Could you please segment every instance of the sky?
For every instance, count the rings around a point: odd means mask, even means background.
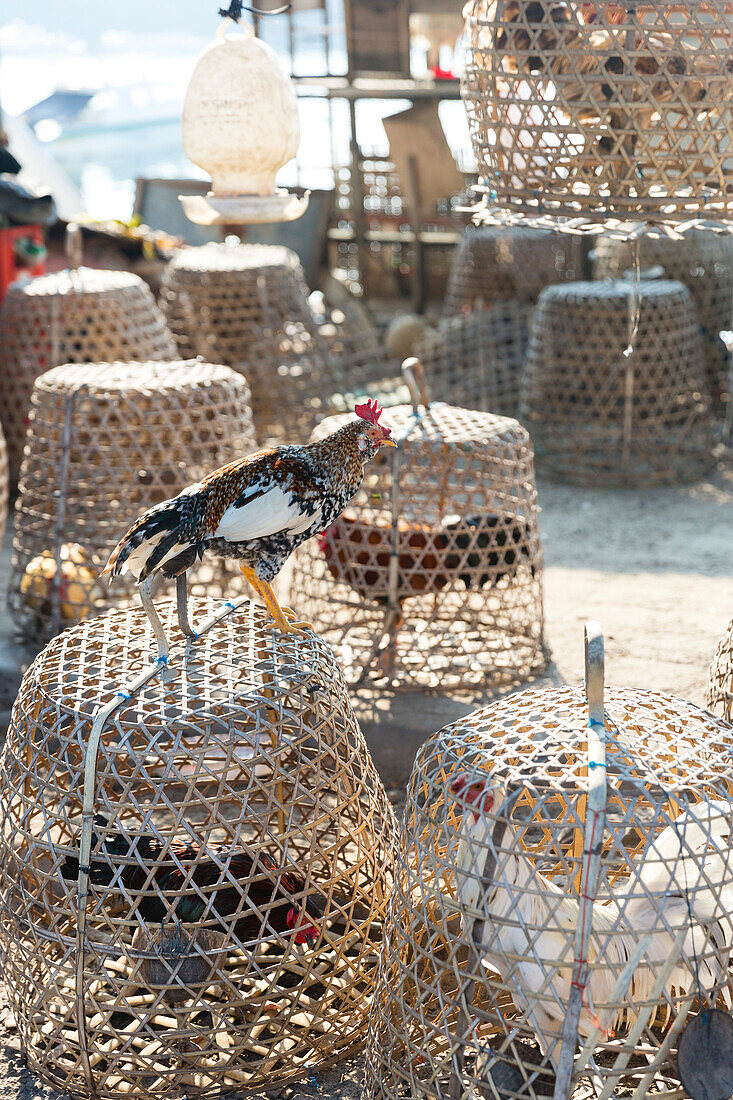
[[[100,0],[96,3],[79,0],[0,0],[0,25],[19,17],[26,23],[42,25],[51,35],[67,34],[72,38],[82,39],[97,45],[109,31],[111,26],[126,34],[175,36],[180,34],[197,36],[206,40],[218,21],[217,8],[224,6],[219,0],[160,0],[156,4],[146,0],[126,0],[116,3],[111,0]]]

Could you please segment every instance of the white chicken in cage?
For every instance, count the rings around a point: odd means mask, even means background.
[[[629,1028],[636,1016],[634,1006],[650,1002],[659,971],[672,954],[681,927],[689,928],[666,983],[665,992],[672,999],[702,990],[714,1001],[719,991],[729,1008],[731,1003],[728,969],[733,945],[733,802],[715,801],[690,806],[656,837],[650,839],[628,879],[618,881],[618,895],[595,903],[587,955],[590,966],[578,1032],[586,1038],[600,1027],[609,1033]],[[561,887],[539,872],[522,849],[516,829],[510,819],[505,786],[485,774],[462,773],[453,780],[450,791],[466,806],[457,836],[456,873],[457,899],[464,931],[470,938],[474,918],[486,921],[481,949],[484,965],[499,973],[516,1007],[535,1032],[542,1051],[557,1073],[563,1027],[572,980],[575,930],[579,920],[578,892]],[[650,937],[624,992],[614,1000],[613,992],[620,975],[648,932]],[[482,883],[488,857],[496,865],[486,884]],[[498,819],[505,832],[495,846],[494,831]],[[597,1010],[606,1016],[599,1022]]]

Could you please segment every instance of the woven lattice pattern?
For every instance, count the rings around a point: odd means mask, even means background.
[[[369,361],[348,369],[343,355],[330,355],[327,342],[320,335],[308,302],[302,270],[294,253],[277,246],[232,246],[215,244],[182,250],[168,265],[162,285],[161,304],[183,354],[198,354],[244,371],[252,390],[253,413],[259,440],[305,441],[319,418],[331,410],[347,383],[360,386],[362,373],[369,379]]]
[[[9,471],[7,447],[4,435],[0,428],[0,541],[1,543],[8,515],[9,491]]]
[[[215,349],[219,359],[232,366],[247,359],[249,345],[261,338],[263,328],[268,322],[288,321],[307,330],[313,321],[302,270],[295,252],[279,246],[212,244],[181,249],[167,266],[162,285],[160,303],[182,354],[189,356],[200,354],[209,358]]]
[[[430,379],[431,392],[440,400],[460,402],[462,406],[514,418],[518,411],[522,372],[533,306],[519,300],[498,303],[489,309],[478,308],[464,315],[443,318],[436,329],[427,330],[415,350]]]
[[[732,20],[729,0],[689,0],[673,3],[655,0],[628,7],[612,3],[545,0],[472,0],[466,11],[467,59],[463,88],[475,152],[488,206],[511,216],[526,214],[539,218],[564,215],[574,219],[573,229],[613,216],[623,220],[656,219],[678,224],[703,215],[728,220],[733,210],[727,182],[733,138]]]
[[[400,446],[393,459],[378,452],[356,497],[323,537],[305,544],[295,555],[291,593],[294,606],[337,651],[351,682],[371,681],[401,689],[426,687],[443,690],[456,686],[507,683],[527,677],[544,666],[542,599],[542,557],[537,522],[532,448],[526,431],[515,421],[434,402],[417,417],[407,404],[391,408],[385,416]],[[333,417],[319,425],[316,436],[326,435],[343,421]],[[397,577],[390,586],[390,563],[393,547],[398,561]]]
[[[577,236],[526,227],[481,227],[468,227],[453,254],[445,305],[447,314],[460,313],[481,306],[488,308],[497,302],[518,299],[524,302],[535,302],[541,290],[547,285],[579,278],[581,273],[580,243]]]
[[[702,328],[709,388],[716,401],[728,398],[730,386],[730,354],[720,336],[721,331],[730,331],[733,326],[733,243],[728,235],[696,229],[679,238],[644,236],[638,239],[638,261],[642,272],[660,267],[665,277],[682,282],[690,290]],[[615,278],[635,269],[637,242],[602,235],[595,243],[594,277],[599,278]]]
[[[23,679],[2,759],[3,820],[2,843],[4,975],[30,1066],[53,1084],[78,1096],[196,1096],[271,1087],[314,1071],[364,1040],[392,871],[394,817],[349,703],[342,675],[330,649],[314,634],[280,636],[269,628],[263,611],[246,602],[184,648],[172,602],[162,608],[172,646],[170,674],[156,675],[115,709],[102,733],[95,782],[95,818],[85,942],[79,959],[77,883],[83,768],[94,712],[145,667],[154,645],[144,613],[118,609],[51,642]],[[283,918],[291,908],[315,930],[307,943],[296,944],[297,929]],[[217,604],[198,600],[193,608],[199,620]]]
[[[733,723],[733,619],[719,643],[710,668],[707,702],[708,707],[712,712]]]
[[[558,285],[544,290],[534,313],[523,381],[521,418],[532,434],[540,467],[560,478],[573,482],[611,485],[658,484],[695,480],[711,465],[713,419],[706,377],[702,336],[690,293],[681,283],[664,280],[643,282],[635,299],[633,285],[626,280]],[[631,355],[625,354],[638,319]]]
[[[59,364],[124,360],[166,360],[175,355],[175,346],[149,288],[139,277],[128,272],[80,268],[39,277],[27,283],[10,285],[0,308],[0,416],[7,442],[12,480],[17,480],[22,456],[33,384],[38,375]]]
[[[565,689],[515,694],[433,735],[419,752],[409,786],[396,882],[388,920],[368,1050],[368,1097],[454,1097],[477,1096],[538,1100],[552,1094],[559,1046],[566,1014],[580,905],[579,887],[588,777],[588,713],[582,690]],[[732,991],[729,957],[733,862],[727,840],[733,821],[729,730],[703,710],[660,693],[611,688],[605,703],[607,798],[600,873],[587,955],[589,971],[570,1095],[579,1100],[600,1096],[683,1096],[676,1074],[675,1046],[689,1012],[698,1011],[698,970],[707,1003],[724,1003],[720,993]],[[698,830],[680,824],[682,841],[671,822],[691,812],[707,823]],[[479,802],[458,776],[479,778]],[[723,800],[710,828],[706,800]],[[679,887],[686,882],[692,917]],[[704,856],[712,853],[707,872],[700,870]],[[636,956],[646,932],[651,938]],[[493,789],[484,800],[484,781]]]
[[[42,642],[71,624],[129,599],[135,582],[128,575],[108,585],[97,580],[117,540],[141,513],[222,465],[256,449],[246,379],[232,369],[195,361],[66,365],[49,370],[35,382],[27,446],[17,498],[9,603],[24,636]],[[243,582],[235,565],[206,561],[191,571],[190,582],[232,595]],[[230,577],[236,588],[227,588]]]

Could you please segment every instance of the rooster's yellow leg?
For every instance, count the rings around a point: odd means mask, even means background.
[[[281,608],[273,591],[269,584],[260,580],[252,569],[240,563],[240,570],[253,588],[263,601],[278,630],[283,633],[300,632],[300,629],[308,629],[308,624],[303,624],[292,622],[288,619]]]

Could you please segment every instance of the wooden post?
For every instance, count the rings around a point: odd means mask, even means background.
[[[585,630],[585,686],[589,717],[587,741],[586,765],[582,774],[588,775],[588,794],[578,804],[578,812],[583,820],[582,870],[580,884],[576,886],[580,902],[575,938],[572,979],[563,1029],[553,1100],[569,1100],[580,1017],[588,975],[588,952],[592,929],[592,917],[599,876],[607,799],[604,702],[604,646],[602,629],[599,623],[587,622]]]

